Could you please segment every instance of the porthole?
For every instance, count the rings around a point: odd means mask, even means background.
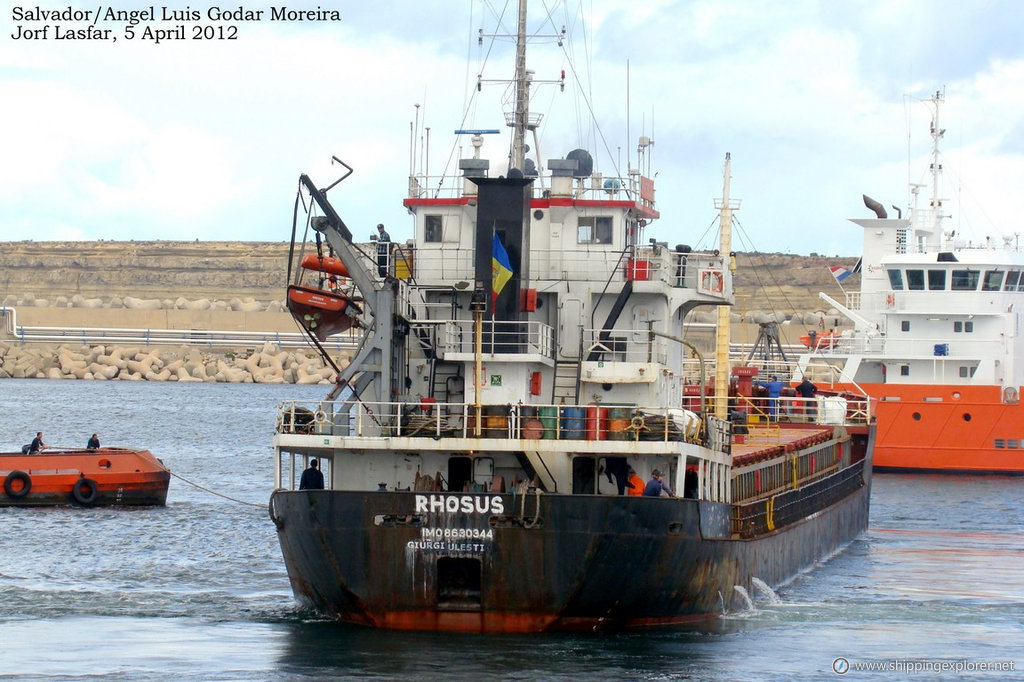
[[[915,421],[920,421],[921,419],[921,415],[919,412],[915,412],[911,415]]]
[[[970,422],[972,418],[971,414],[969,413],[964,413],[963,416],[963,420],[966,422]]]

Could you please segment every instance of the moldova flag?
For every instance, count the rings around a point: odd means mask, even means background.
[[[497,298],[505,286],[511,278],[513,274],[508,255],[503,245],[499,236],[495,234],[492,241],[492,307],[496,302]]]

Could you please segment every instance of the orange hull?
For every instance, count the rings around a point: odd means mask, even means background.
[[[0,506],[38,506],[72,504],[87,506],[122,505],[165,505],[169,485],[170,473],[149,451],[123,448],[103,448],[96,450],[73,450],[45,451],[38,454],[0,453],[0,479],[4,484],[0,496]]]
[[[1003,402],[999,386],[863,384],[862,388],[877,402],[875,408],[877,425],[873,467],[880,469],[952,472],[1024,474],[1024,406],[1019,402]]]

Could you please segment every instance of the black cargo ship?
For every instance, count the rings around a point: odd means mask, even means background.
[[[723,614],[755,578],[775,587],[836,550],[867,528],[872,445],[868,402],[855,396],[833,396],[810,403],[753,397],[754,367],[728,367],[728,307],[731,303],[729,159],[721,202],[722,242],[707,253],[644,238],[659,217],[649,172],[599,173],[590,154],[578,148],[550,160],[528,155],[525,139],[538,120],[527,111],[532,81],[525,68],[525,9],[521,8],[516,90],[508,168],[493,170],[481,155],[484,131],[469,131],[475,155],[460,162],[461,176],[446,184],[411,172],[405,205],[416,219],[414,240],[358,243],[328,198],[304,175],[296,207],[309,206],[310,216],[297,215],[289,274],[291,311],[318,349],[337,330],[358,334],[359,346],[325,401],[281,405],[274,438],[276,489],[270,503],[293,591],[300,602],[341,620],[381,628],[475,632],[519,632],[674,625]],[[689,313],[708,306],[721,310],[713,362],[686,333]],[[325,489],[299,489],[301,475],[316,458]],[[648,167],[649,139],[640,138],[637,168]],[[304,218],[314,237],[307,245],[295,238]]]

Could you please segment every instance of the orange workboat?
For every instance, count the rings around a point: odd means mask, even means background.
[[[3,492],[0,496],[0,506],[38,506],[76,504],[82,506],[137,505],[165,505],[171,474],[160,460],[146,450],[126,448],[105,447],[91,450],[82,449],[50,450],[36,454],[0,453],[0,476],[3,480]]]

